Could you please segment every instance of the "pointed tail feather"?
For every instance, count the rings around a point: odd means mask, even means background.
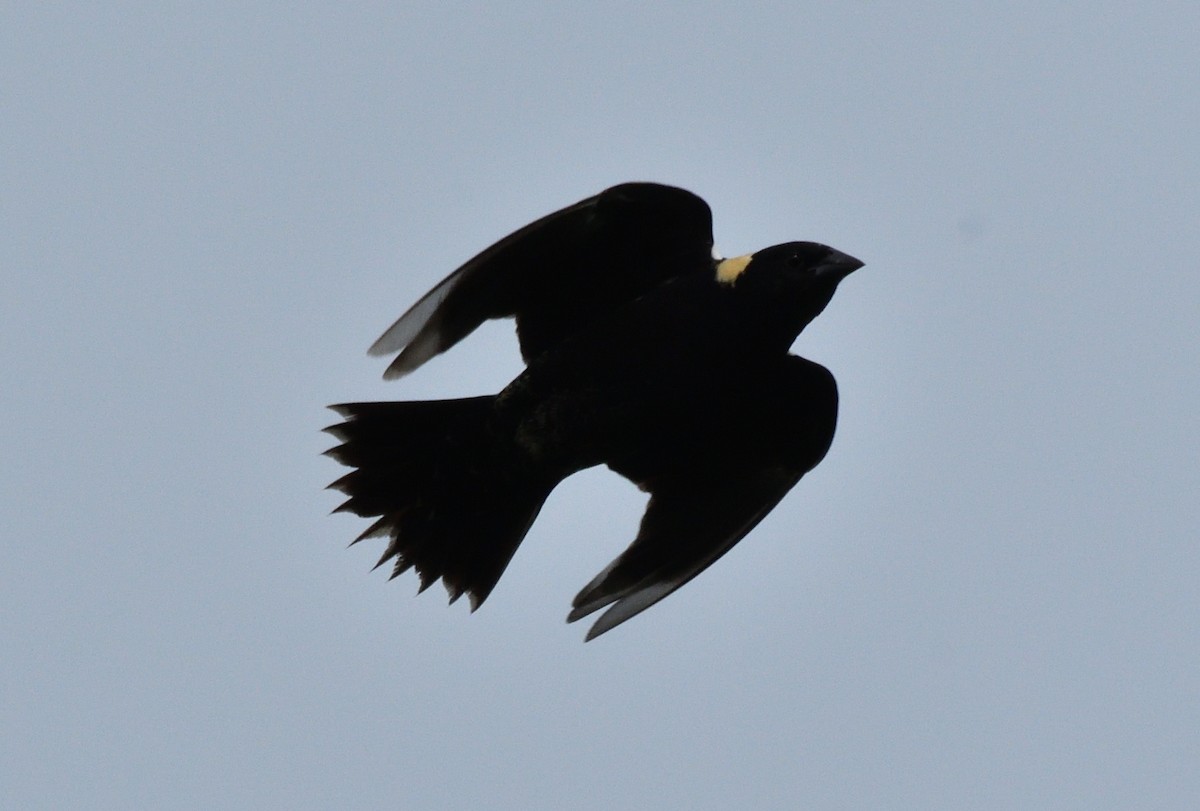
[[[494,396],[438,401],[357,403],[332,406],[345,421],[325,429],[342,443],[326,453],[336,460],[355,469],[330,485],[349,497],[337,510],[377,519],[353,543],[375,536],[390,539],[377,566],[394,560],[392,578],[411,568],[419,575],[421,592],[440,577],[453,600],[466,593],[474,610],[488,597],[556,482],[544,482],[517,463],[502,437],[495,436],[489,423]]]

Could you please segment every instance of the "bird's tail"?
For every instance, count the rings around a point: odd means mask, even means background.
[[[378,519],[352,543],[371,537],[387,537],[390,541],[377,566],[394,558],[392,578],[413,567],[419,575],[422,591],[441,577],[453,601],[466,592],[474,610],[488,597],[557,481],[544,481],[520,464],[508,445],[489,428],[493,396],[452,400],[358,403],[332,406],[345,420],[325,430],[342,442],[326,454],[355,469],[329,486],[349,496],[337,510]]]

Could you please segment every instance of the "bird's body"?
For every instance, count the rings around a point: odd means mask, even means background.
[[[629,618],[681,586],[739,541],[828,450],[836,425],[837,391],[832,375],[821,366],[787,353],[797,334],[828,302],[839,280],[862,263],[822,245],[792,242],[732,260],[713,259],[707,205],[689,192],[651,184],[625,184],[536,222],[488,249],[431,291],[377,342],[379,352],[403,350],[388,372],[402,374],[458,341],[486,318],[515,315],[528,368],[496,396],[447,401],[355,404],[336,407],[347,421],[330,429],[343,442],[330,454],[357,469],[334,484],[350,497],[341,509],[380,518],[362,537],[385,535],[391,540],[381,562],[396,558],[395,574],[416,567],[424,587],[441,577],[454,599],[466,592],[476,607],[488,596],[554,485],[579,470],[603,463],[652,494],[637,540],[577,596],[570,620],[611,605],[589,634],[590,638]]]

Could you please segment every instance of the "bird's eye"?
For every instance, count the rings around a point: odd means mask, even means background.
[[[790,269],[799,269],[802,263],[800,257],[796,254],[792,254],[787,257],[786,262],[786,266]]]

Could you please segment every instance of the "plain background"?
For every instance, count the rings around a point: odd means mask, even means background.
[[[1200,804],[1200,598],[1197,317],[1200,312],[1197,3],[1000,3],[200,3],[6,4],[0,15],[0,433],[0,611],[0,804],[7,808],[580,808],[1193,808]],[[793,238],[826,241],[867,261],[795,347],[836,372],[844,404],[832,453],[743,544],[685,589],[620,629],[584,646],[584,626],[563,624],[571,597],[634,536],[644,496],[604,469],[582,473],[557,490],[491,600],[475,615],[445,605],[440,586],[415,599],[416,578],[368,574],[379,544],[344,547],[365,523],[336,515],[325,404],[352,399],[414,399],[494,392],[521,368],[509,324],[494,324],[398,384],[379,380],[385,364],[363,350],[418,296],[478,249],[540,215],[631,178],[671,182],[701,193],[715,209],[717,245],[729,256]]]

